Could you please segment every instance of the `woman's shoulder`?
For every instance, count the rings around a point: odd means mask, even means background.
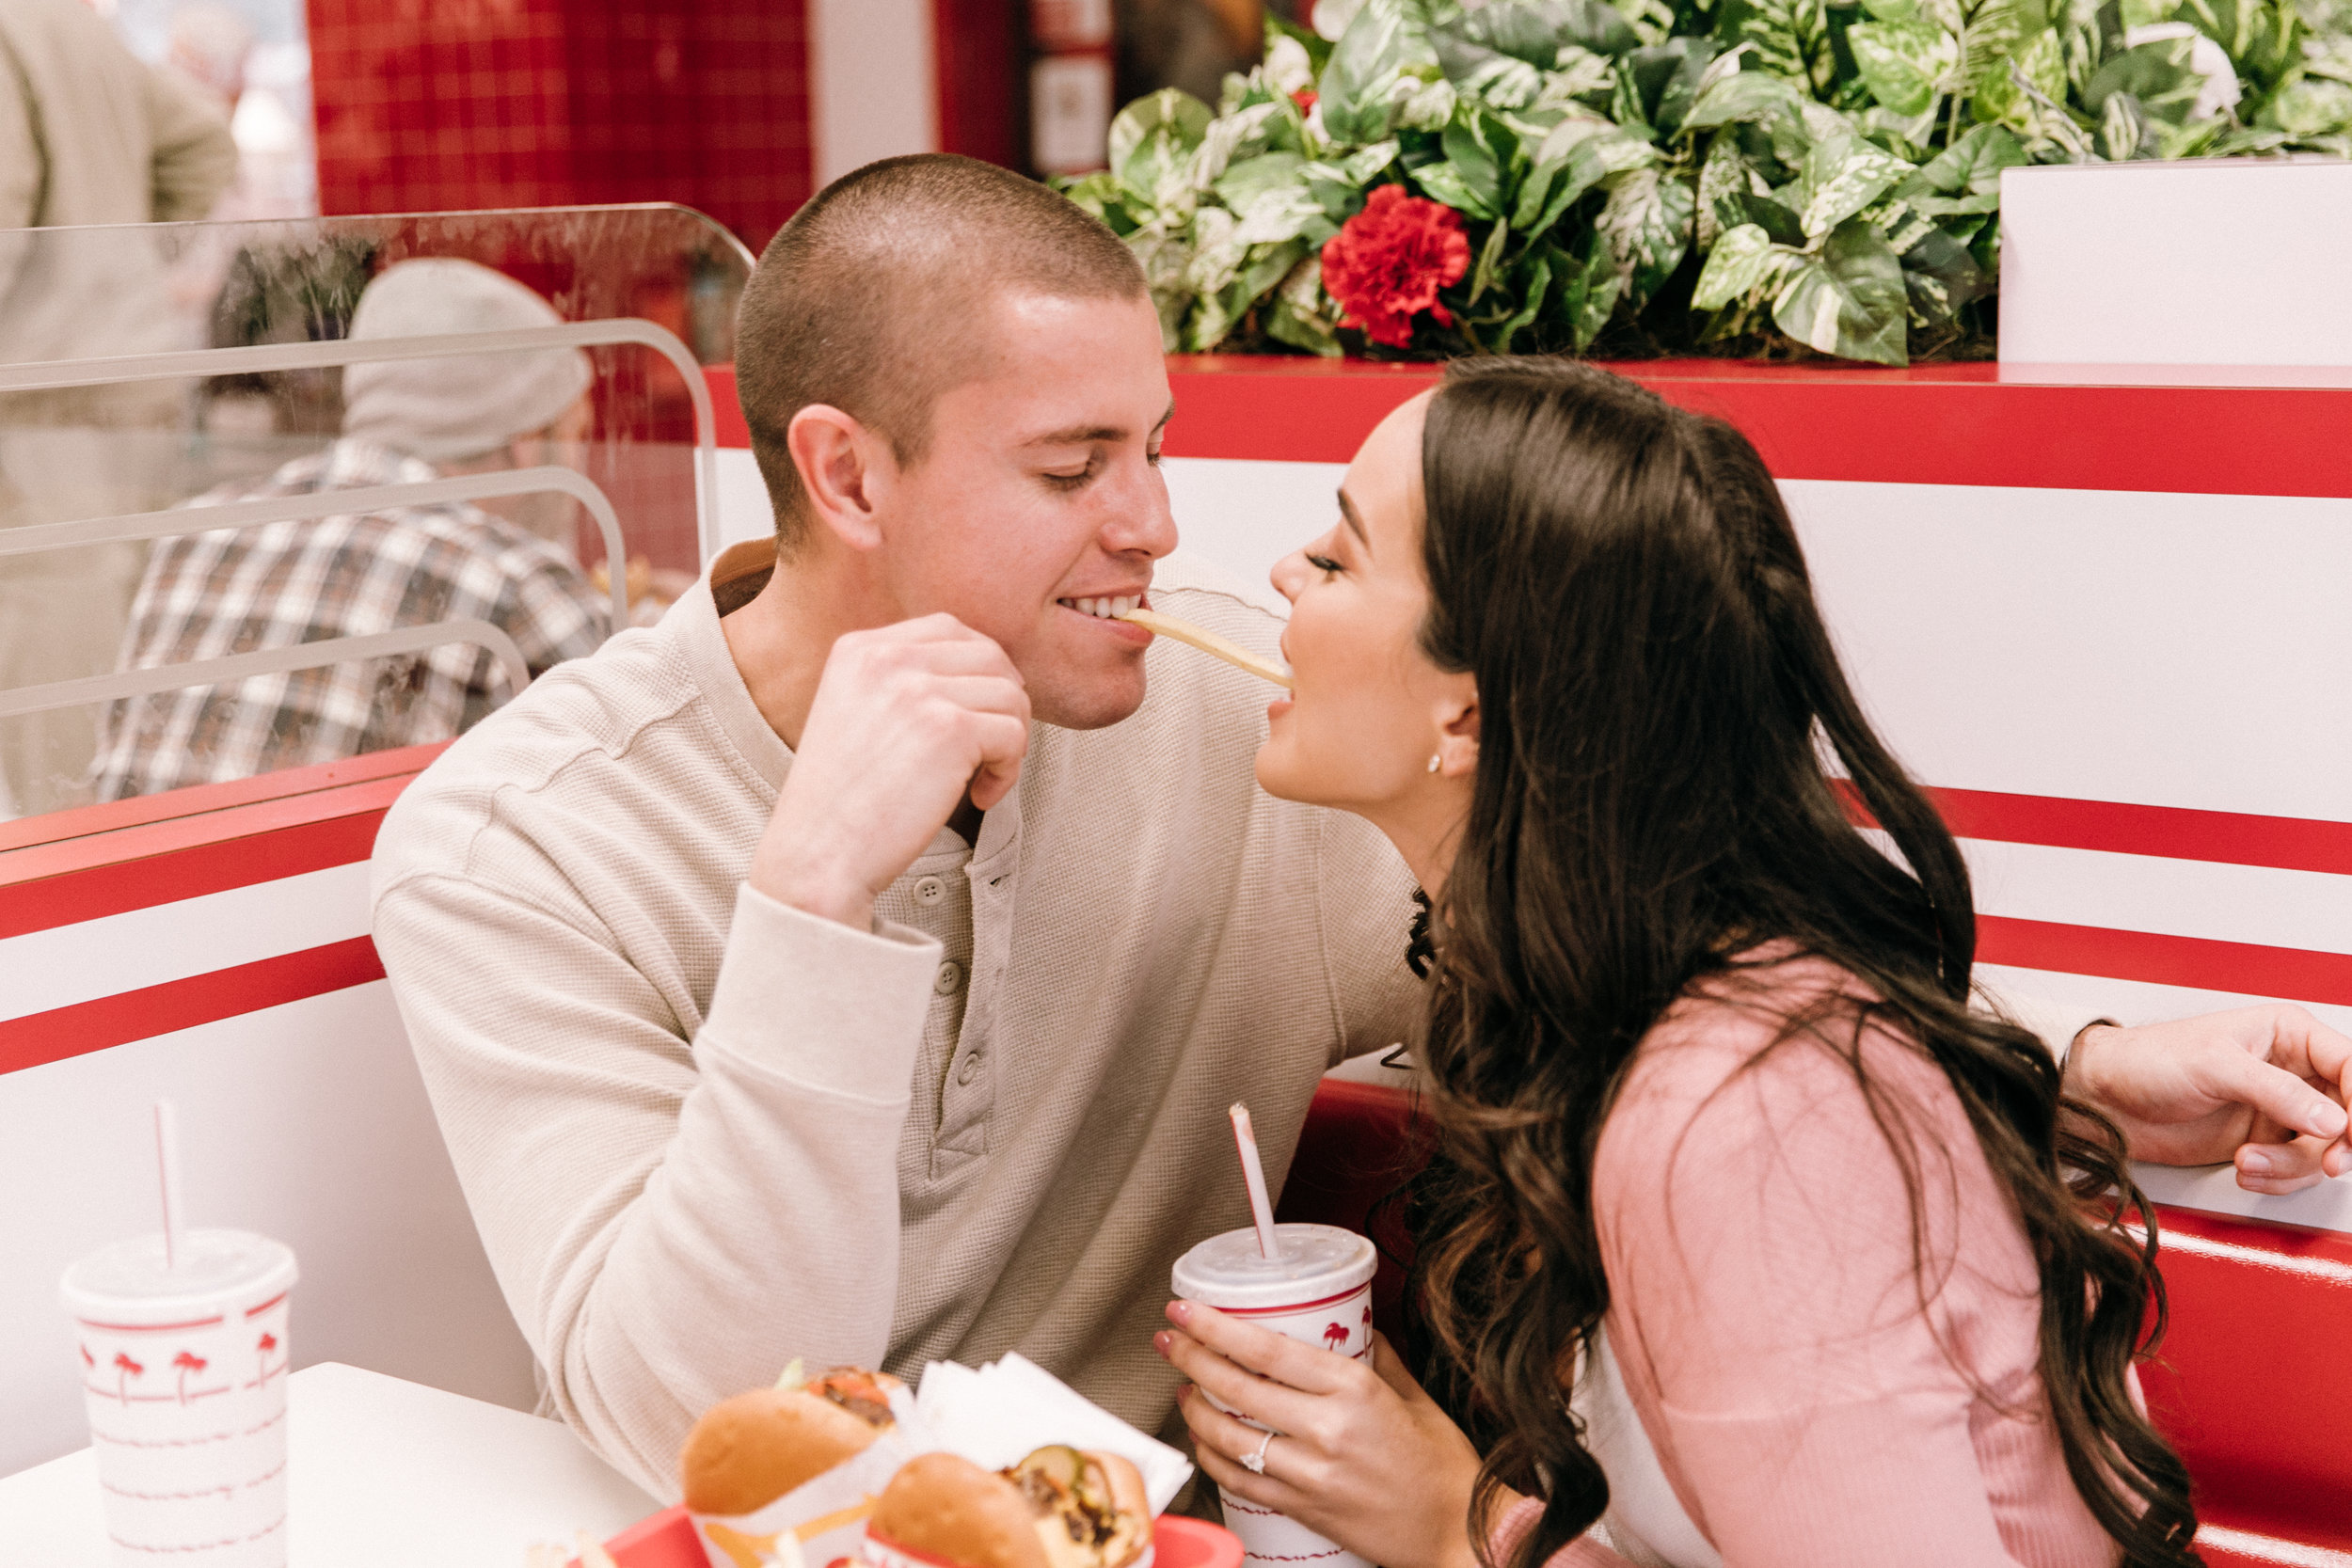
[[[1596,1197],[1650,1189],[1658,1201],[1672,1203],[1676,1181],[1657,1182],[1660,1171],[1677,1179],[1708,1169],[1710,1189],[1727,1180],[1846,1191],[1855,1178],[1889,1160],[1889,1127],[1899,1122],[1946,1144],[1970,1132],[1964,1112],[1944,1073],[1870,987],[1840,966],[1819,958],[1766,947],[1694,985],[1649,1029],[1629,1067],[1603,1127],[1596,1155]]]

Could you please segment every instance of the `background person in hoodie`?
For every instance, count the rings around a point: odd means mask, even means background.
[[[35,229],[202,219],[233,179],[237,164],[225,107],[215,95],[175,72],[142,64],[82,0],[8,0],[0,7],[0,362],[24,362],[151,353],[187,345],[173,341],[160,251],[145,238],[112,232],[41,236]],[[149,510],[171,503],[172,432],[181,421],[185,388],[171,383],[148,383],[0,396],[0,528]],[[141,560],[137,546],[118,545],[0,560],[0,690],[100,673],[112,660]],[[0,721],[0,815],[26,815],[75,801],[94,747],[96,711],[85,705]]]
[[[405,507],[180,536],[156,542],[134,604],[120,665],[140,670],[460,618],[485,620],[512,637],[533,675],[601,643],[610,613],[572,554],[577,509],[537,496]],[[420,652],[161,692],[112,705],[94,767],[96,798],[107,800],[453,737],[516,693],[506,673],[485,648],[455,641]],[[449,475],[576,462],[590,427],[588,358],[575,349],[356,364],[346,370],[343,436],[323,451],[288,463],[258,488],[215,491],[194,505],[429,481]],[[356,341],[556,325],[556,312],[527,287],[472,261],[436,258],[397,263],[367,286],[352,321]]]

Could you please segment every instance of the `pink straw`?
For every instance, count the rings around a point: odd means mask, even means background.
[[[183,1227],[181,1204],[181,1162],[175,1106],[167,1100],[157,1100],[152,1107],[167,1269],[176,1269],[178,1257],[183,1248]]]
[[[1267,1259],[1278,1259],[1280,1251],[1262,1163],[1246,1104],[1235,1102],[1230,1111],[1262,1254]]]

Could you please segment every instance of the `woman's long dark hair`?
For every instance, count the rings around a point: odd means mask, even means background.
[[[1562,1398],[1564,1376],[1609,1306],[1591,1193],[1595,1148],[1613,1098],[1640,1040],[1676,999],[1766,941],[1837,964],[1883,1000],[1850,1008],[1835,1031],[1812,1016],[1788,1024],[1836,1048],[1864,1091],[1909,1186],[1922,1311],[1933,1296],[1916,1158],[1926,1139],[1866,1069],[1861,1033],[1873,1018],[1933,1060],[1954,1087],[2040,1268],[2039,1370],[2074,1485],[2133,1565],[2197,1563],[2186,1469],[2133,1403],[2126,1382],[2151,1304],[2163,1321],[2153,1220],[2142,1243],[2123,1225],[2139,1201],[2113,1125],[2062,1095],[2058,1068],[2033,1035],[1967,1006],[1976,936],[1968,874],[1948,830],[1867,724],[1839,667],[1777,487],[1749,442],[1726,423],[1679,411],[1633,383],[1566,360],[1485,358],[1455,362],[1429,409],[1422,449],[1428,655],[1476,680],[1482,733],[1474,798],[1440,898],[1426,1063],[1448,1180],[1421,1216],[1418,1306],[1492,1433],[1471,1519],[1482,1555],[1502,1485],[1544,1490],[1549,1501],[1510,1568],[1533,1568],[1601,1516],[1608,1484]],[[1901,857],[1899,864],[1855,829],[1823,764],[1826,748]]]

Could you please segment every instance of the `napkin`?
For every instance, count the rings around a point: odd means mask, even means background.
[[[1010,1466],[1039,1447],[1056,1444],[1119,1454],[1134,1463],[1142,1476],[1154,1515],[1166,1511],[1190,1477],[1194,1468],[1180,1451],[1138,1431],[1018,1354],[976,1370],[952,1362],[931,1362],[924,1369],[914,1402],[914,1419],[934,1445],[956,1452],[991,1470]]]

